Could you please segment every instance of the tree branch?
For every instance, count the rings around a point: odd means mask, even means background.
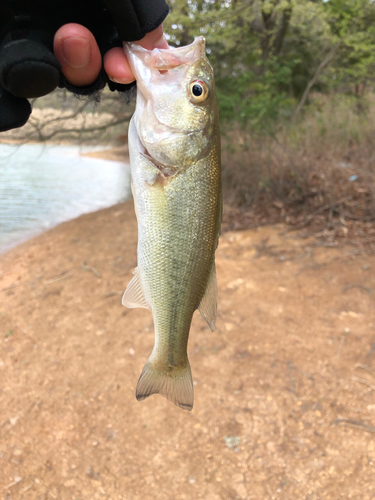
[[[43,136],[43,140],[45,141],[49,140],[56,135],[60,134],[69,133],[81,133],[81,134],[85,133],[101,131],[125,122],[129,121],[132,115],[129,115],[120,119],[116,121],[110,122],[103,125],[94,127],[86,128],[78,128],[64,129],[56,130],[47,136]]]
[[[339,43],[334,46],[324,60],[320,64],[314,74],[312,78],[307,85],[305,90],[299,103],[292,117],[292,123],[295,124],[297,118],[305,102],[312,87],[316,83],[320,76],[324,68],[333,58],[338,49],[342,42],[341,40]]]

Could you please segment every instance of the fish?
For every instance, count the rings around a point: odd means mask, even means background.
[[[154,347],[139,378],[136,389],[136,397],[140,402],[153,394],[160,394],[182,409],[192,410],[194,398],[193,380],[187,353],[188,340],[193,314],[197,308],[213,332],[217,313],[217,284],[215,262],[215,251],[218,245],[222,213],[221,163],[219,118],[213,70],[206,56],[204,37],[197,37],[192,44],[176,48],[147,50],[136,44],[125,44],[125,52],[137,82],[136,108],[129,125],[128,138],[133,195],[138,228],[137,266],[122,298],[122,304],[130,308],[140,307],[150,309],[153,315],[155,335]]]

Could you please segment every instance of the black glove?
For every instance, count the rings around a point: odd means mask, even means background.
[[[70,23],[82,24],[92,32],[98,44],[102,57],[111,48],[122,45],[122,41],[134,41],[139,40],[159,26],[168,14],[168,7],[164,0],[4,0],[0,0],[0,132],[22,126],[27,122],[31,112],[31,107],[27,99],[46,95],[58,86],[66,88],[77,94],[90,95],[104,88],[107,83],[111,90],[127,91],[136,83],[125,85],[115,83],[109,80],[103,69],[94,83],[85,87],[76,87],[69,84],[61,73],[61,67],[53,52],[53,41],[56,31],[65,24]]]

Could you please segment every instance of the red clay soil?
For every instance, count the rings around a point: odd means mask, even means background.
[[[158,394],[139,404],[135,398],[136,382],[153,345],[153,325],[151,313],[143,309],[128,310],[121,305],[121,297],[136,264],[137,230],[131,201],[63,224],[0,256],[0,499],[125,500],[174,500],[353,499],[364,500],[375,499],[375,255],[358,255],[351,247],[335,248],[316,247],[313,240],[299,240],[280,225],[223,233],[217,253],[219,295],[217,328],[213,334],[197,312],[190,334],[189,353],[195,384],[195,404],[192,413],[179,409]]]

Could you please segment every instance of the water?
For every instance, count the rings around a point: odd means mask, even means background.
[[[130,183],[130,168],[122,163],[80,156],[84,148],[75,146],[41,145],[10,145],[0,144],[0,253],[22,241],[62,222],[75,218],[82,214],[98,210],[126,200],[131,196]]]

